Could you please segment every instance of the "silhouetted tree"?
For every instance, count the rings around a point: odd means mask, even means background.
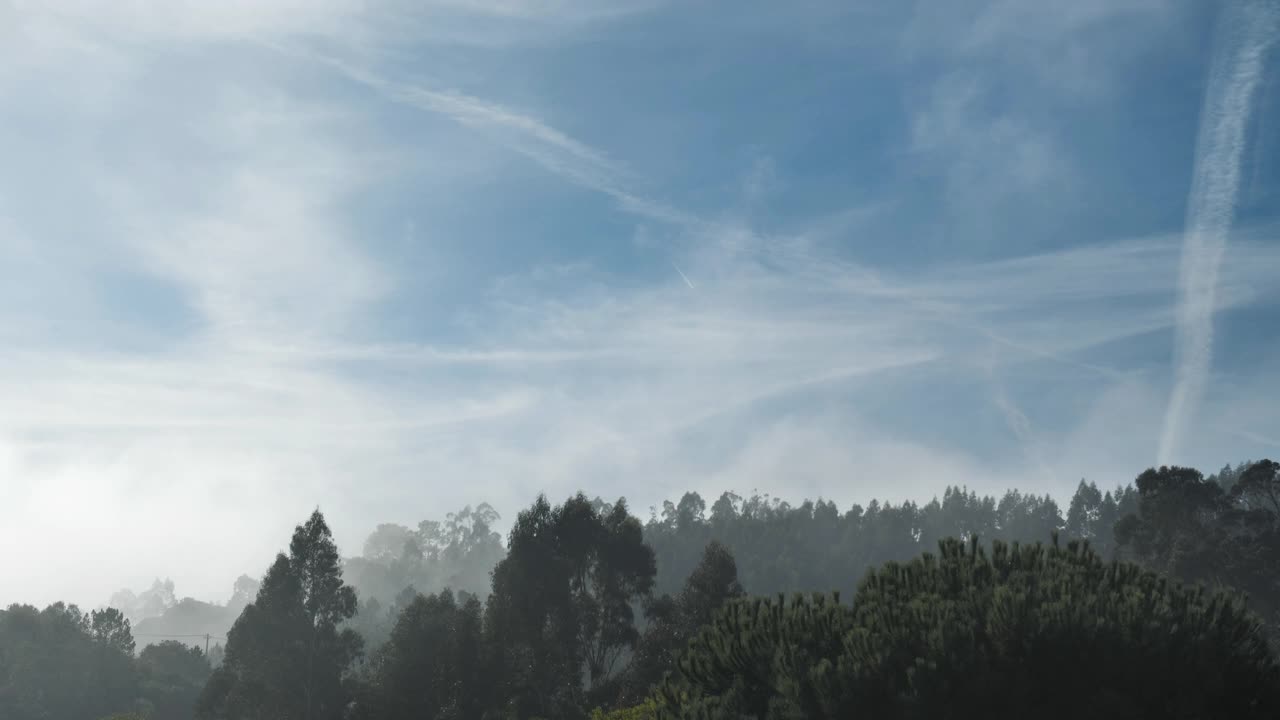
[[[356,612],[356,593],[342,581],[338,552],[322,514],[317,510],[293,534],[289,555],[279,554],[263,580],[255,601],[246,607],[228,635],[225,659],[211,677],[198,703],[198,717],[223,719],[322,720],[341,717],[349,700],[349,689],[344,684],[344,673],[360,652],[361,640],[354,631],[338,627]]]
[[[1138,498],[1135,509],[1115,525],[1115,536],[1123,554],[1142,565],[1183,580],[1218,587],[1231,587],[1248,593],[1251,605],[1266,618],[1273,638],[1280,643],[1280,483],[1275,461],[1264,460],[1239,468],[1226,491],[1221,481],[1205,479],[1197,470],[1172,466],[1146,470],[1136,480]]]
[[[86,616],[76,606],[56,603],[39,611],[30,606],[14,605],[0,612],[0,718],[7,720],[45,720],[55,718],[96,718],[133,709],[137,693],[137,679],[131,656],[134,643],[128,621],[117,609],[96,611]]]
[[[481,603],[472,595],[458,603],[451,591],[446,590],[437,595],[415,597],[399,615],[387,642],[375,656],[371,676],[371,687],[362,706],[356,709],[356,717],[380,720],[478,720],[490,696],[492,678],[487,675],[482,656]]]
[[[622,704],[631,705],[641,702],[653,686],[675,667],[675,658],[702,626],[709,623],[717,610],[727,602],[745,594],[737,579],[736,561],[722,544],[712,540],[705,549],[701,561],[686,581],[684,588],[677,598],[665,594],[646,603],[647,628],[639,643],[625,677],[619,699]]]
[[[174,640],[165,641],[145,647],[136,660],[140,675],[140,689],[141,695],[149,709],[147,716],[150,720],[188,720],[193,716],[198,698],[212,671],[208,660],[202,650]]]
[[[519,717],[581,717],[585,703],[584,690],[600,687],[610,679],[623,650],[633,647],[639,636],[634,626],[633,603],[650,592],[656,570],[652,550],[643,543],[641,524],[628,514],[624,500],[611,505],[593,503],[580,493],[555,509],[541,495],[531,508],[520,513],[510,535],[507,557],[494,570],[493,587],[486,613],[486,639],[494,654],[505,710]]]

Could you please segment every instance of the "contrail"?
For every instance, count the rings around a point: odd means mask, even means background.
[[[1188,202],[1183,254],[1180,270],[1175,347],[1175,384],[1166,413],[1157,459],[1162,464],[1169,462],[1181,443],[1190,415],[1195,412],[1205,391],[1211,362],[1213,317],[1218,272],[1234,213],[1251,103],[1264,74],[1266,55],[1277,33],[1277,3],[1272,0],[1256,0],[1234,4],[1223,21],[1202,110],[1192,186]]]
[[[1046,460],[1035,438],[1030,420],[1009,396],[1003,383],[995,374],[994,358],[984,364],[988,378],[993,390],[993,402],[1002,414],[1008,428],[1021,445],[1026,459],[1035,464],[1047,480],[1057,487],[1057,475]]]
[[[672,261],[672,266],[684,281],[690,289],[696,289],[694,285],[682,270]]]

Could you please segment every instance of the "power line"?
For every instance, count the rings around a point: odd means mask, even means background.
[[[198,639],[203,638],[205,641],[205,656],[207,657],[209,653],[209,642],[213,638],[225,639],[226,636],[209,634],[164,634],[142,633],[135,633],[133,637],[143,637],[158,638],[175,639],[179,638]]]

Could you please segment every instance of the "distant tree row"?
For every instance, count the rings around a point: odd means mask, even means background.
[[[415,529],[391,523],[378,525],[363,545],[363,554],[342,560],[344,580],[356,590],[360,599],[357,613],[348,624],[365,638],[371,648],[384,643],[399,612],[420,593],[433,593],[447,588],[487,596],[492,569],[505,553],[502,537],[491,529],[499,517],[492,507],[483,503],[474,508],[469,506],[445,516],[444,520],[423,520]],[[173,581],[156,579],[150,588],[136,593],[127,589],[114,593],[107,606],[121,610],[140,639],[207,635],[223,639],[244,608],[255,598],[261,581],[244,574],[235,581],[227,604],[207,602],[188,597],[178,599]],[[222,647],[215,645],[210,654],[215,665],[219,663]]]
[[[707,513],[706,502],[696,493],[686,493],[677,503],[665,502],[660,514],[655,510],[645,528],[645,540],[655,549],[659,570],[657,586],[664,590],[677,589],[697,561],[702,548],[714,540],[726,546],[738,560],[742,584],[750,593],[767,595],[779,592],[839,590],[849,596],[867,569],[889,561],[903,561],[935,548],[946,537],[1034,541],[1048,541],[1054,533],[1090,541],[1093,547],[1107,557],[1115,550],[1112,528],[1118,519],[1137,510],[1138,492],[1132,485],[1102,492],[1094,484],[1081,481],[1065,512],[1052,497],[1010,490],[1000,497],[982,496],[963,488],[946,488],[942,496],[922,505],[910,501],[897,505],[872,500],[866,507],[855,504],[843,513],[832,501],[806,501],[797,506],[759,493],[746,498],[724,492]]]
[[[387,640],[397,616],[420,594],[437,593],[444,589],[485,597],[489,592],[491,572],[506,553],[501,536],[492,529],[500,516],[489,504],[483,503],[474,508],[468,506],[457,512],[447,514],[443,521],[424,520],[414,529],[398,524],[380,524],[364,543],[362,555],[349,558],[343,564],[344,579],[358,591],[360,602],[352,624],[366,639],[370,647],[377,647]]]

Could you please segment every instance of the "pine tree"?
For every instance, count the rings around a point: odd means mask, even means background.
[[[989,553],[974,540],[941,542],[939,555],[926,554],[907,563],[888,563],[864,578],[851,606],[827,596],[745,600],[728,604],[678,661],[679,671],[660,686],[656,697],[661,718],[847,718],[1073,717],[1268,718],[1280,713],[1280,667],[1267,645],[1259,621],[1236,595],[1188,588],[1127,563],[1106,563],[1085,544],[1056,545],[993,544]]]

